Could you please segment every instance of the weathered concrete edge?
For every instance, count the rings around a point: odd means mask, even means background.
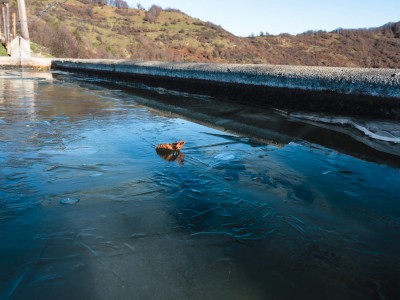
[[[101,73],[128,74],[195,80],[201,80],[233,84],[239,84],[289,89],[298,89],[312,91],[325,91],[350,95],[363,95],[377,97],[400,99],[400,69],[374,69],[296,66],[252,65],[201,63],[143,62],[123,60],[96,60],[52,59],[52,67],[80,71],[88,71]]]
[[[50,58],[41,58],[37,57],[25,58],[21,59],[13,57],[0,57],[0,67],[9,67],[16,68],[23,67],[32,68],[45,69],[49,70],[51,67],[52,63],[52,59]]]

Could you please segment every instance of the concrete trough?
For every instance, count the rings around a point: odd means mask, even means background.
[[[120,81],[142,83],[151,87],[161,87],[172,90],[215,97],[220,100],[239,103],[251,106],[278,108],[282,109],[320,112],[394,119],[400,119],[400,69],[376,69],[286,66],[196,63],[142,62],[123,60],[92,60],[54,59],[52,63],[52,68],[111,79]]]

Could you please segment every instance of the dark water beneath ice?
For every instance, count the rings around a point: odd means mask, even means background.
[[[388,166],[365,161],[297,138],[283,147],[258,143],[249,138],[236,136],[197,124],[139,105],[132,94],[97,87],[88,81],[76,81],[68,76],[3,70],[0,74],[0,299],[397,299],[400,294],[400,171],[396,165]],[[154,149],[156,144],[181,140],[187,141],[180,157],[169,163],[158,156]]]

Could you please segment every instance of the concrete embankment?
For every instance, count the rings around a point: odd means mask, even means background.
[[[51,59],[51,68],[115,80],[156,88],[160,87],[171,90],[196,94],[211,96],[221,100],[259,107],[271,107],[289,110],[297,110],[396,119],[400,119],[400,69],[369,69],[345,68],[289,66],[223,64],[195,63],[149,62],[140,62],[124,60],[97,60]],[[43,61],[43,68],[50,60]]]
[[[41,69],[49,69],[51,68],[52,60],[49,58],[34,57],[26,58],[22,59],[14,57],[0,57],[0,67],[6,68],[9,67],[13,67],[11,68],[18,67],[36,68]]]
[[[215,97],[223,100],[252,106],[271,107],[293,110],[313,111],[400,119],[400,69],[367,69],[345,68],[290,66],[255,65],[223,64],[187,63],[153,62],[138,62],[122,60],[65,60],[57,59],[52,61],[52,68],[116,79],[122,81],[142,83],[152,87],[162,87],[168,89]]]

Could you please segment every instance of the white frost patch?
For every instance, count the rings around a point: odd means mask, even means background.
[[[217,155],[214,158],[218,160],[226,160],[224,161],[231,160],[232,160],[236,157],[232,154],[228,153],[221,153]]]
[[[70,205],[78,203],[81,200],[78,198],[64,198],[60,200],[60,203],[64,205]]]
[[[57,149],[51,149],[47,150],[45,149],[38,152],[42,154],[53,155],[89,155],[97,153],[99,151],[97,147],[91,146],[80,146],[78,147],[69,147]]]

